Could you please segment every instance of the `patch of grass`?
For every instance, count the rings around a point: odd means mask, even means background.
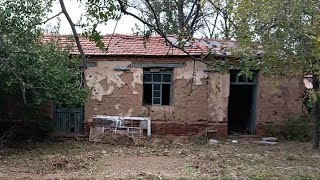
[[[266,125],[266,132],[267,136],[277,137],[277,138],[285,140],[295,140],[305,142],[310,141],[312,137],[312,129],[311,122],[309,118],[305,116],[300,116],[302,117],[297,117],[291,118],[285,121],[285,123],[281,126],[277,126],[271,123]]]
[[[198,171],[197,167],[195,167],[191,164],[187,164],[185,167],[186,170],[188,175],[192,177],[197,177],[199,174],[199,169]]]

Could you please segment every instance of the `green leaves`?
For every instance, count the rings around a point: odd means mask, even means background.
[[[0,77],[2,81],[0,88],[10,94],[21,98],[25,96],[29,105],[37,106],[49,102],[54,101],[59,104],[63,104],[71,106],[84,103],[87,93],[85,89],[81,88],[81,80],[82,73],[80,67],[80,63],[79,59],[70,59],[69,54],[61,49],[56,42],[42,43],[41,33],[41,29],[37,27],[43,19],[48,11],[51,1],[33,0],[12,0],[8,1],[0,0],[0,32],[1,36],[0,41],[0,56],[1,60],[0,67]],[[25,92],[21,91],[22,84],[24,84]]]
[[[317,46],[310,37],[309,34],[319,34],[319,30],[316,28],[317,16],[319,13],[319,3],[315,1],[309,0],[306,1],[296,0],[241,0],[236,11],[235,21],[238,26],[236,33],[236,37],[241,49],[251,47],[256,43],[263,45],[264,56],[263,63],[258,66],[263,71],[269,73],[271,72],[279,74],[285,72],[288,74],[300,74],[311,71],[314,73],[318,73],[315,68],[319,62],[319,58],[315,58],[315,55],[311,53]]]

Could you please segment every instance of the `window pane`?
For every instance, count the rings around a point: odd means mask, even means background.
[[[146,82],[151,82],[152,80],[152,75],[150,74],[144,74],[143,77],[143,81]]]
[[[151,105],[152,103],[152,84],[144,84],[143,87],[143,104],[146,105]]]
[[[160,98],[153,98],[153,104],[160,104]]]
[[[160,97],[160,91],[154,91],[153,96],[154,97]]]
[[[161,82],[161,74],[153,74],[153,82]]]
[[[171,96],[170,91],[171,93],[171,84],[163,84],[162,87],[162,105],[170,105],[170,100]]]
[[[246,77],[243,75],[241,75],[237,78],[239,78],[239,82],[246,82]]]
[[[171,74],[163,74],[163,82],[171,82]]]
[[[230,82],[237,82],[237,73],[230,73]]]
[[[154,90],[160,90],[160,84],[154,84]]]

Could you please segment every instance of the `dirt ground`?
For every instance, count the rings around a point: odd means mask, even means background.
[[[54,140],[38,142],[28,141],[19,143],[13,146],[0,149],[0,179],[160,179],[278,179],[320,179],[320,152],[312,150],[311,143],[303,142],[281,142],[276,145],[260,145],[241,140],[236,144],[231,143],[231,140],[222,141],[219,146],[210,146],[200,142],[192,143],[192,144],[177,140],[158,138],[154,138],[151,142],[141,141],[133,141],[124,145],[120,145],[120,143],[94,143],[83,140]]]

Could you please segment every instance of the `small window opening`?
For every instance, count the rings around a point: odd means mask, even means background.
[[[164,68],[151,68],[147,69],[144,69],[143,84],[143,104],[146,105],[169,105],[171,104],[172,88],[172,69]]]
[[[252,77],[247,77],[246,75],[242,74],[240,74],[240,70],[230,70],[230,83],[235,84],[242,84],[255,85],[257,80],[257,73],[254,71],[252,71]]]

